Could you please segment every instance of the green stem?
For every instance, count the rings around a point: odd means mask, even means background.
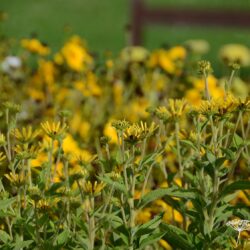
[[[89,216],[89,223],[88,221],[89,229],[89,250],[94,250],[95,238],[95,226],[94,209],[94,198],[93,195],[90,199],[91,209]]]
[[[175,133],[176,139],[177,153],[177,157],[179,165],[180,172],[180,176],[181,178],[183,177],[183,173],[184,169],[182,163],[182,159],[180,151],[180,147],[179,134],[179,123],[177,120],[175,123]]]
[[[205,88],[205,95],[207,100],[210,101],[211,99],[211,98],[209,90],[208,82],[208,78],[206,73],[204,73]]]

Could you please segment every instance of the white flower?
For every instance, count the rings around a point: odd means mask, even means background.
[[[4,72],[6,73],[10,73],[14,70],[15,70],[19,69],[22,65],[22,62],[20,58],[15,56],[7,56],[2,63],[1,67]]]

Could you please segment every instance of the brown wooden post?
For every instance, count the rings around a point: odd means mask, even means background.
[[[131,28],[131,32],[132,38],[131,36],[131,41],[133,45],[138,45],[142,43],[143,30],[144,20],[144,11],[143,0],[131,0],[131,14],[132,19]]]

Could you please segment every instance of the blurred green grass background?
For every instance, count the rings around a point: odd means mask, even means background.
[[[126,45],[125,27],[130,21],[130,0],[27,0],[9,0],[0,2],[0,9],[8,13],[8,19],[1,25],[2,32],[9,37],[13,37],[17,39],[28,37],[33,33],[37,34],[38,38],[48,43],[54,49],[58,49],[69,35],[75,33],[85,38],[91,50],[99,52],[106,50],[110,50],[116,53]],[[208,60],[217,61],[217,53],[220,46],[227,43],[241,43],[250,46],[250,29],[222,28],[212,28],[180,26],[162,26],[148,25],[144,30],[144,46],[150,49],[158,47],[165,43],[170,45],[181,44],[186,40],[191,39],[206,39],[211,45],[211,52],[207,57]],[[146,0],[147,4],[153,7],[170,6],[192,8],[218,8],[223,9],[227,8],[234,9],[250,10],[250,0],[177,0]]]

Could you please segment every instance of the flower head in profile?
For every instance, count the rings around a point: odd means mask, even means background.
[[[29,127],[24,127],[21,129],[19,129],[17,128],[12,131],[12,135],[14,136],[17,141],[23,144],[29,143],[31,142],[39,135],[40,131],[38,130],[33,130],[31,126],[27,126]]]
[[[164,106],[158,107],[155,111],[155,113],[157,117],[165,122],[172,120],[175,121],[179,119],[184,115],[187,108],[187,104],[186,100],[182,99],[169,99],[167,105],[168,106]]]
[[[158,125],[156,125],[153,121],[150,125],[149,127],[146,122],[142,122],[141,120],[140,124],[141,130],[145,137],[149,137],[153,135],[156,131],[158,129]]]
[[[22,144],[20,145],[16,145],[14,149],[14,150],[16,154],[16,158],[20,160],[28,159],[32,159],[36,158],[37,155],[40,149],[38,146],[26,144]]]
[[[111,123],[112,127],[113,127],[118,131],[123,131],[127,129],[130,125],[130,123],[128,121],[124,120],[117,120],[113,122],[112,121],[112,125]]]
[[[97,181],[91,182],[92,181],[88,181],[84,183],[83,188],[84,192],[89,195],[93,195],[95,196],[99,195],[106,185],[105,183],[101,182],[98,183]]]
[[[8,174],[5,174],[5,176],[10,182],[12,184],[17,187],[21,187],[22,186],[26,183],[26,179],[24,175],[20,174],[12,173],[12,172]]]
[[[6,159],[6,155],[2,152],[0,152],[0,166],[5,159]]]
[[[51,122],[48,121],[41,123],[41,126],[43,130],[48,136],[54,140],[62,139],[65,135],[65,133],[67,129],[67,126],[64,122],[63,125],[60,121],[56,122]]]

